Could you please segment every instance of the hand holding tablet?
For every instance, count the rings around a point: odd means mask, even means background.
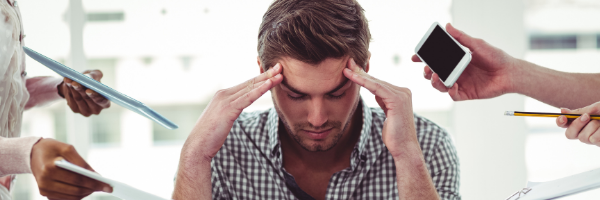
[[[139,114],[148,118],[156,122],[169,129],[177,129],[178,126],[155,111],[142,103],[99,82],[89,76],[83,74],[47,57],[27,47],[23,47],[24,52],[32,58],[54,71],[60,75],[78,83],[96,92],[113,102]]]
[[[135,199],[144,200],[167,200],[157,196],[143,191],[130,186],[123,183],[106,178],[95,172],[90,171],[73,164],[65,160],[58,160],[54,162],[58,167],[77,173],[95,180],[97,180],[102,182],[108,184],[113,187],[113,192],[109,194],[111,194],[122,199],[131,200],[137,200]]]

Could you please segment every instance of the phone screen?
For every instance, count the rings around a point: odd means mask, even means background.
[[[438,26],[436,26],[425,42],[423,44],[417,53],[432,70],[437,73],[442,81],[446,81],[448,77],[461,60],[466,53],[460,46],[459,47],[442,28]]]

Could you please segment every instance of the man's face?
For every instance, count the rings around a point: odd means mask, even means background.
[[[283,69],[283,82],[271,90],[275,108],[284,124],[290,137],[294,139],[301,147],[308,151],[326,151],[335,146],[342,137],[348,133],[348,125],[359,101],[359,86],[345,77],[342,72],[348,61],[348,57],[338,59],[330,58],[316,65],[307,64],[289,57],[278,60]]]

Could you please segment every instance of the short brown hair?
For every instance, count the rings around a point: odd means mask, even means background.
[[[368,50],[371,37],[364,11],[356,0],[275,0],[264,15],[259,31],[257,49],[264,70],[266,70],[275,65],[275,60],[285,55],[309,64],[317,64],[328,58],[340,58],[346,56],[352,57],[361,67],[365,68],[369,55]]]

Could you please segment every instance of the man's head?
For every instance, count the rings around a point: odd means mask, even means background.
[[[371,37],[366,19],[361,6],[354,0],[275,0],[264,15],[259,31],[257,48],[260,60],[263,64],[264,70],[274,66],[278,58],[287,56],[309,64],[317,64],[328,58],[339,58],[347,56],[353,58],[358,65],[365,68],[369,57],[368,47]]]
[[[258,48],[258,61],[262,72],[278,63],[282,66],[283,82],[271,90],[275,107],[290,137],[294,139],[300,146],[309,151],[325,151],[334,147],[348,132],[348,126],[359,102],[359,86],[346,78],[342,72],[351,57],[364,69],[368,71],[369,54],[368,50],[370,35],[366,19],[360,6],[355,0],[278,0],[273,3],[265,14],[259,31]]]

